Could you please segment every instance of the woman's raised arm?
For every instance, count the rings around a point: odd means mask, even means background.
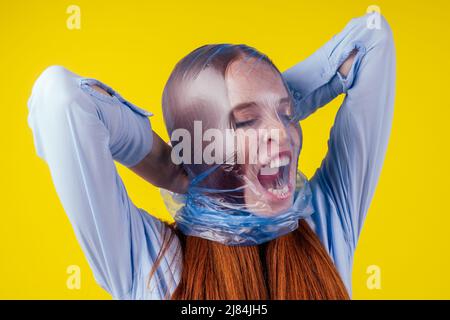
[[[346,269],[350,270],[354,250],[380,174],[389,138],[392,123],[395,88],[395,51],[391,29],[383,16],[373,17],[379,13],[374,13],[351,20],[343,30],[335,36],[309,58],[288,70],[284,73],[284,77],[292,91],[294,96],[298,118],[303,119],[341,93],[347,94],[336,116],[328,143],[328,152],[321,165],[310,182],[313,189],[316,212],[312,217],[312,224],[340,270]],[[371,28],[367,22],[371,18],[380,18],[380,28]],[[353,54],[351,68],[342,64]],[[348,70],[346,75],[338,72],[340,66]],[[349,285],[350,279],[344,279]]]
[[[135,206],[128,196],[122,181],[118,174],[113,159],[129,167],[134,167],[143,161],[154,145],[154,138],[148,116],[151,114],[126,101],[110,88],[95,80],[82,78],[59,66],[52,66],[44,71],[35,83],[28,105],[29,109],[28,121],[32,130],[38,155],[47,162],[57,193],[70,220],[78,240],[92,269],[97,282],[110,293],[113,297],[131,299],[137,290],[135,286],[143,286],[147,282],[145,278],[159,251],[163,236],[167,229],[166,225]],[[160,298],[164,293],[161,288],[168,288],[164,276],[159,279],[161,283],[160,291],[149,298]],[[101,86],[108,94],[96,91],[93,86]],[[161,264],[166,267],[165,260]]]

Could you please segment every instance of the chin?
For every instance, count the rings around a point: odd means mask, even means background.
[[[255,215],[270,217],[274,217],[279,215],[285,212],[290,209],[293,203],[293,199],[291,198],[285,200],[281,202],[272,203],[266,202],[264,207],[259,210],[254,212]]]

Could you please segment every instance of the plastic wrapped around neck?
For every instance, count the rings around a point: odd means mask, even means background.
[[[286,211],[278,215],[272,216],[257,215],[241,204],[232,204],[227,197],[240,189],[224,190],[205,188],[198,186],[200,179],[194,179],[187,193],[182,195],[161,189],[162,196],[168,210],[176,222],[177,228],[185,235],[199,237],[227,245],[258,245],[284,235],[297,229],[299,219],[308,217],[314,212],[312,204],[312,195],[308,180],[301,172],[297,170],[296,185],[293,206]],[[212,196],[213,193],[220,196]]]

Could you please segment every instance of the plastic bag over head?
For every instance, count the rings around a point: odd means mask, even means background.
[[[298,220],[312,214],[311,191],[306,177],[297,169],[298,159],[302,144],[302,134],[293,103],[293,99],[279,71],[267,57],[254,49],[244,45],[224,45],[203,46],[195,50],[179,62],[173,71],[165,87],[163,97],[163,108],[164,118],[173,148],[172,159],[176,164],[182,164],[190,178],[190,185],[186,194],[181,195],[162,190],[164,200],[180,231],[185,235],[200,237],[228,245],[258,245],[288,233],[298,228]]]

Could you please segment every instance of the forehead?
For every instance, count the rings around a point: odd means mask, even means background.
[[[263,102],[278,101],[282,97],[286,96],[287,92],[280,75],[274,68],[265,62],[255,58],[243,58],[232,62],[228,67],[225,77],[225,82],[227,87],[229,101],[231,106],[244,102],[252,101],[259,102]]]
[[[186,82],[178,89],[179,97],[192,108],[191,113],[195,114],[196,118],[206,120],[211,126],[228,123],[229,116],[235,106],[243,103],[254,102],[260,107],[267,107],[271,108],[278,105],[281,98],[288,96],[281,77],[278,72],[265,62],[259,60],[254,58],[242,58],[229,63],[224,77],[220,72],[212,68],[203,69],[192,81]]]

